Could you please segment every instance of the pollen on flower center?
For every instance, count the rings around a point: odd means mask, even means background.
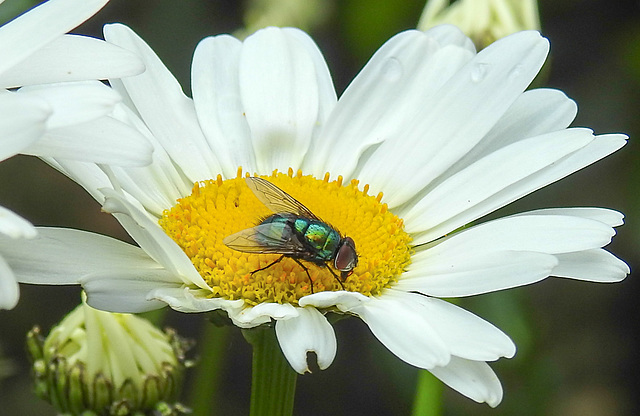
[[[367,195],[368,185],[360,192],[356,179],[343,187],[342,178],[329,182],[329,173],[322,179],[302,175],[300,171],[294,176],[291,168],[287,174],[275,172],[270,176],[261,176],[297,200],[324,222],[339,232],[342,237],[350,237],[354,240],[358,257],[358,265],[341,284],[335,275],[340,276],[332,261],[319,264],[301,260],[307,271],[293,259],[286,257],[271,266],[256,272],[279,258],[282,254],[261,254],[242,252],[228,247],[222,242],[225,237],[260,224],[262,220],[274,213],[261,203],[247,185],[239,170],[237,178],[224,180],[220,176],[215,180],[208,180],[195,183],[191,195],[178,200],[175,206],[165,211],[159,222],[162,228],[184,251],[212,290],[213,295],[233,300],[241,299],[252,305],[264,302],[290,303],[297,304],[298,299],[314,292],[344,290],[359,292],[368,296],[376,295],[396,281],[409,264],[412,251],[410,245],[411,237],[403,230],[403,221],[387,210],[387,205],[380,202],[381,194],[376,197]]]

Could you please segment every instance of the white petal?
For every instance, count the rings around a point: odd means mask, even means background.
[[[562,91],[551,89],[536,89],[526,91],[520,95],[503,116],[486,135],[478,145],[462,159],[461,163],[469,164],[470,160],[476,160],[500,148],[524,139],[566,129],[574,119],[577,113],[577,106],[575,102],[567,97]]]
[[[605,250],[601,249],[596,249],[573,253],[569,253],[556,255],[559,261],[559,263],[551,273],[555,276],[588,281],[605,283],[618,282],[624,279],[630,272],[629,266],[624,262]]]
[[[87,303],[94,308],[111,312],[128,313],[139,313],[158,309],[167,306],[166,302],[150,297],[154,290],[181,287],[182,283],[178,278],[165,269],[159,268],[151,269],[141,268],[130,265],[128,269],[116,270],[100,270],[83,277],[79,281],[88,296]]]
[[[504,147],[525,139],[563,130],[567,128],[577,114],[577,105],[562,92],[558,90],[548,89],[536,89],[526,91],[516,99],[514,103],[479,143],[427,188],[417,195],[413,200],[419,200],[430,191],[448,178],[490,154]],[[400,212],[404,218],[404,212]]]
[[[53,111],[48,104],[43,100],[32,97],[26,97],[13,93],[0,94],[0,127],[0,161],[10,157],[20,152],[31,144],[38,140],[43,136],[46,129],[46,121]]]
[[[141,74],[145,69],[144,64],[139,57],[128,51],[99,39],[84,36],[72,35],[65,35],[57,38],[21,62],[0,75],[0,86],[7,88],[30,85],[98,79],[111,79]]]
[[[146,43],[129,28],[120,24],[111,24],[104,27],[105,39],[139,55],[145,63],[146,70],[142,75],[121,79],[137,110],[149,129],[192,182],[215,177],[221,169],[200,128],[192,100],[184,95],[178,82]]]
[[[314,61],[309,55],[307,48],[297,39],[289,35],[287,31],[272,27],[257,32],[244,41],[239,63],[239,75],[240,91],[247,120],[250,126],[258,171],[269,172],[274,169],[285,170],[291,166],[294,170],[299,169],[310,142],[319,111],[319,97],[318,84]]]
[[[455,44],[439,43],[442,41],[420,31],[407,31],[394,36],[378,50],[341,96],[320,137],[321,143],[312,157],[315,162],[311,163],[312,173],[321,178],[326,170],[349,178],[363,154],[374,146],[399,134],[404,138],[402,131],[406,130],[408,122],[415,123],[414,117],[417,111],[424,115],[425,101],[454,73],[473,56],[472,52]],[[459,34],[459,30],[449,26],[449,30]]]
[[[21,238],[34,238],[37,234],[36,230],[32,224],[23,218],[14,213],[8,209],[0,206],[0,233],[14,239]]]
[[[321,51],[311,37],[303,31],[296,28],[283,28],[282,30],[290,37],[296,39],[307,51],[308,56],[312,59],[314,65],[317,85],[318,85],[318,113],[315,133],[323,127],[325,122],[335,106],[337,101],[336,93],[328,66]]]
[[[117,105],[113,114],[113,117],[133,128],[140,134],[147,138],[153,147],[152,163],[140,169],[120,168],[114,167],[114,173],[123,189],[144,205],[146,210],[153,213],[159,218],[166,208],[173,205],[177,199],[190,194],[194,184],[183,174],[181,169],[171,159],[167,152],[133,111],[125,105]]]
[[[146,129],[138,129],[139,125],[128,125],[119,119],[103,120],[107,122],[105,133],[118,132],[119,139],[132,141],[141,137],[149,139],[154,148],[152,156],[153,160],[152,164],[141,168],[121,167],[114,164],[124,165],[127,157],[144,157],[140,152],[128,152],[124,155],[124,160],[112,160],[110,168],[123,190],[144,206],[147,211],[159,218],[166,207],[171,206],[177,199],[190,193],[193,184],[186,182],[184,175],[178,172],[164,150],[157,143]],[[112,187],[112,182],[99,166],[90,163],[61,159],[43,158],[46,162],[82,186],[100,204],[104,204],[104,196],[99,189]],[[118,148],[110,149],[113,154],[113,159],[117,157]],[[125,107],[117,106],[116,112]],[[121,147],[126,151],[128,144]],[[73,137],[82,138],[74,133]],[[107,139],[112,140],[113,136]],[[135,136],[133,140],[130,136]]]
[[[179,288],[161,287],[151,291],[148,296],[148,299],[152,299],[159,300],[167,304],[173,309],[181,312],[190,313],[194,313],[205,312],[220,309],[227,311],[230,315],[240,312],[245,306],[243,299],[231,300],[207,297],[212,292],[205,290],[185,287]]]
[[[0,238],[0,251],[13,270],[18,280],[24,283],[47,284],[77,284],[83,277],[101,273],[118,273],[130,270],[151,271],[158,270],[161,266],[150,258],[144,251],[137,247],[106,236],[72,229],[46,228],[37,228],[38,234],[32,239],[18,239]]]
[[[463,214],[448,221],[444,222],[420,235],[414,242],[419,241],[425,242],[438,238],[513,201],[536,190],[567,176],[572,173],[589,165],[621,148],[626,142],[627,137],[619,134],[599,135],[590,143],[584,147],[536,173],[508,187],[499,193],[472,207]]]
[[[46,2],[4,25],[0,29],[0,54],[3,58],[0,64],[0,73],[22,61],[27,57],[57,37],[71,30],[90,17],[103,7],[109,0],[58,0]]]
[[[436,40],[442,45],[454,45],[464,49],[474,54],[476,53],[475,45],[472,40],[468,37],[456,26],[447,24],[442,24],[425,31],[426,34]]]
[[[76,161],[65,159],[61,159],[57,160],[52,158],[41,156],[42,160],[62,173],[80,185],[101,205],[104,203],[104,195],[98,190],[103,188],[112,186],[111,182],[107,176],[96,164],[92,163]]]
[[[61,83],[24,87],[18,90],[18,94],[34,97],[45,101],[52,108],[53,112],[47,121],[47,128],[52,129],[81,123],[107,115],[113,110],[114,105],[121,100],[120,96],[110,88],[98,81],[90,82]]]
[[[247,307],[243,309],[238,313],[233,314],[229,312],[229,317],[236,326],[243,328],[250,328],[269,322],[273,319],[277,320],[294,318],[299,315],[298,310],[299,309],[287,303],[283,304],[271,303],[262,303],[251,307]]]
[[[429,230],[457,216],[455,224],[462,221],[469,222],[469,215],[464,215],[465,211],[472,211],[473,207],[495,196],[511,185],[538,172],[591,142],[594,138],[588,129],[572,129],[519,141],[496,151],[461,170],[441,183],[423,198],[403,217],[407,225],[407,232],[414,233]],[[424,236],[416,240],[415,245],[425,242]]]
[[[536,89],[526,91],[521,95],[517,99],[502,117],[477,145],[466,154],[448,170],[430,185],[430,187],[417,194],[413,200],[419,200],[430,191],[448,178],[490,154],[513,143],[529,138],[563,130],[567,128],[577,114],[577,105],[562,92],[558,90],[548,89]],[[397,212],[404,217],[403,209]]]
[[[132,171],[128,169],[116,169],[116,175],[123,190],[132,195],[144,208],[148,212],[152,214],[157,218],[160,218],[165,209],[174,205],[178,199],[186,195],[190,194],[190,191],[179,192],[176,185],[161,167],[154,161],[154,166],[149,166],[149,168]]]
[[[103,210],[114,215],[136,242],[143,248],[146,253],[189,286],[194,285],[204,289],[209,289],[208,285],[194,267],[189,258],[182,250],[160,227],[157,222],[151,219],[141,208],[136,206],[112,189],[102,189],[105,199]]]
[[[16,306],[19,299],[19,286],[11,269],[0,254],[0,310],[8,310],[12,309]]]
[[[192,68],[192,83],[193,99],[199,122],[211,148],[215,151],[225,177],[230,178],[235,177],[238,167],[242,166],[245,171],[252,172],[257,170],[251,138],[251,134],[240,95],[239,76],[239,61],[242,43],[228,34],[214,37],[208,37],[199,42],[194,53]]]
[[[364,303],[371,301],[371,298],[368,297],[357,292],[339,291],[334,292],[330,291],[325,291],[302,297],[299,301],[299,305],[303,307],[309,306],[313,306],[320,309],[325,309],[335,306],[343,312],[349,312],[359,307]]]
[[[373,298],[370,302],[362,303],[360,307],[352,310],[366,323],[379,341],[394,354],[404,361],[419,368],[430,369],[436,366],[445,366],[451,357],[448,346],[429,322],[429,317],[424,314],[422,308],[416,307],[416,303],[411,301],[411,297],[420,295],[400,292],[402,296],[385,296],[385,292],[378,298]]]
[[[298,317],[287,319],[277,320],[275,328],[278,340],[283,353],[294,370],[301,374],[311,372],[307,362],[307,353],[312,351],[316,354],[319,368],[323,370],[329,367],[336,355],[337,345],[335,334],[331,325],[319,311],[312,307],[298,308]]]
[[[564,215],[529,215],[521,214],[487,222],[462,231],[429,249],[430,255],[445,253],[446,251],[467,252],[478,254],[506,250],[531,251],[554,254],[579,251],[603,247],[609,243],[615,231],[605,223],[587,218]]]
[[[432,296],[443,297],[458,297],[474,295],[506,289],[537,282],[551,275],[558,261],[554,255],[541,253],[510,251],[501,251],[476,253],[470,251],[456,250],[440,258],[436,256],[429,256],[428,249],[424,254],[422,262],[411,265],[410,271],[404,273],[394,288],[401,290],[414,291]]]
[[[22,153],[31,155],[96,162],[117,166],[144,166],[149,164],[152,159],[153,148],[147,140],[135,130],[123,123],[108,116],[79,124],[50,130],[41,140],[25,149]]]
[[[556,215],[577,217],[599,221],[611,227],[615,227],[623,225],[624,214],[610,209],[591,207],[569,207],[567,208],[548,208],[525,212],[513,215],[514,217],[518,216],[541,215]]]
[[[448,365],[431,369],[429,371],[446,384],[460,393],[480,403],[485,402],[491,407],[495,407],[501,402],[503,394],[502,387],[499,380],[491,368],[484,362],[467,360],[456,357],[452,357]]]
[[[318,112],[310,143],[309,144],[302,168],[304,172],[326,171],[326,166],[324,161],[318,159],[318,149],[324,148],[326,144],[322,143],[325,125],[337,103],[337,97],[329,69],[322,53],[311,37],[301,30],[293,28],[283,28],[282,30],[289,36],[299,41],[301,45],[307,49],[307,53],[314,63],[315,69],[316,80],[318,88]]]
[[[536,32],[520,32],[497,41],[481,51],[423,103],[411,116],[397,132],[376,148],[358,176],[371,185],[372,189],[384,191],[386,200],[390,207],[398,206],[412,198],[428,184],[442,174],[473,148],[498,121],[529,84],[542,66],[548,50],[548,42]],[[404,107],[397,109],[406,112]]]
[[[404,299],[409,299],[423,308],[424,315],[428,317],[430,325],[435,329],[448,346],[451,354],[462,358],[479,361],[492,361],[502,357],[512,358],[516,351],[516,347],[512,340],[500,330],[488,322],[465,310],[441,299],[413,295],[409,297],[404,295]]]

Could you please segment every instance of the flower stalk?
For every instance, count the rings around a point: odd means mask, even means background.
[[[222,368],[226,357],[225,348],[227,344],[230,331],[230,327],[224,326],[207,325],[204,330],[204,334],[199,341],[198,364],[194,369],[194,381],[190,390],[187,402],[191,408],[193,416],[206,416],[214,414],[217,405],[220,385]]]
[[[281,350],[273,327],[261,326],[256,328],[244,330],[243,335],[253,348],[250,416],[285,416],[292,415],[297,377],[297,373],[292,369]]]
[[[430,373],[425,370],[419,370],[416,390],[416,394],[414,400],[412,412],[412,416],[438,416],[442,414],[442,383]]]

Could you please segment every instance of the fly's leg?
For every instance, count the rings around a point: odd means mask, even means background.
[[[308,277],[311,287],[311,294],[315,293],[314,292],[314,289],[313,282],[311,278],[307,267],[303,264],[297,259],[292,257],[292,259],[304,269]]]
[[[311,287],[311,292],[313,295],[314,291],[313,282],[311,278],[307,267],[303,264],[297,259],[292,257],[288,257],[292,259],[304,269],[309,279],[309,280]],[[286,257],[285,255],[281,255],[280,257],[266,266],[255,270],[251,272],[251,276],[252,275],[257,272],[265,270],[281,261]]]
[[[341,278],[328,266],[326,266],[326,267],[339,283],[343,290],[346,290],[344,286]]]
[[[277,259],[266,266],[255,270],[251,272],[251,276],[252,275],[257,272],[267,269],[272,266],[280,262],[286,256],[284,255],[283,255]]]

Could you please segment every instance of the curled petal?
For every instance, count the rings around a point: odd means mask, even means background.
[[[556,255],[560,263],[551,271],[553,276],[603,283],[607,283],[620,282],[630,273],[630,269],[628,265],[604,249],[596,249],[579,252]]]
[[[185,287],[170,287],[168,286],[155,289],[149,292],[147,296],[147,300],[158,300],[167,304],[173,309],[181,312],[192,313],[206,312],[221,309],[227,312],[231,315],[240,311],[244,308],[245,304],[243,300],[230,300],[219,298],[214,298],[208,297],[209,291],[201,289],[196,289]]]
[[[35,227],[28,221],[9,210],[1,206],[0,207],[0,233],[11,238],[31,238],[35,237],[37,233]]]
[[[368,297],[359,293],[355,292],[340,291],[336,292],[325,291],[302,297],[299,302],[299,305],[303,307],[308,306],[314,306],[318,308],[329,308],[334,306],[343,312],[348,312],[355,308],[359,307],[363,303],[370,301]]]
[[[317,355],[318,365],[321,370],[328,368],[335,358],[337,347],[337,342],[332,326],[318,310],[313,307],[297,308],[299,316],[288,319],[277,320],[275,328],[278,340],[283,353],[296,372],[303,374],[310,371],[307,361],[307,352],[313,352]]]
[[[449,363],[445,366],[432,368],[429,371],[446,384],[460,393],[480,403],[485,402],[491,407],[495,407],[501,402],[503,394],[502,387],[498,378],[491,368],[484,362],[467,360],[457,357],[452,357]]]
[[[19,286],[11,269],[4,259],[0,255],[0,310],[9,310],[15,307],[19,298]]]
[[[277,320],[294,318],[298,316],[298,309],[287,303],[283,304],[271,303],[262,303],[251,307],[247,307],[234,314],[228,314],[236,326],[243,328],[250,328],[269,322],[273,319]]]

